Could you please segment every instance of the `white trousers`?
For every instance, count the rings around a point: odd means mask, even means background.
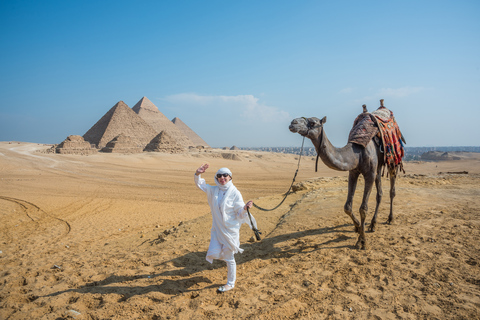
[[[234,287],[236,279],[236,261],[235,261],[233,253],[232,252],[231,259],[225,259],[224,261],[226,262],[227,266],[227,285]]]
[[[234,287],[236,279],[236,263],[233,251],[225,250],[224,246],[218,242],[213,232],[212,231],[211,237],[212,235],[207,255],[206,260],[212,263],[213,259],[217,259],[225,261],[227,266],[227,285]]]

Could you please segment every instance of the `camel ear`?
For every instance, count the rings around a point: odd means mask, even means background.
[[[322,125],[325,123],[326,123],[327,117],[325,116],[320,120],[322,121],[320,121]]]

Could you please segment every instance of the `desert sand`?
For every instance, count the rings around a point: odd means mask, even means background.
[[[204,260],[209,241],[211,218],[205,194],[193,185],[194,170],[205,162],[212,167],[204,177],[212,185],[215,170],[226,165],[233,171],[235,184],[247,200],[252,200],[261,207],[272,208],[280,202],[290,185],[298,163],[298,156],[261,152],[216,150],[178,154],[161,153],[72,155],[41,153],[50,146],[28,143],[0,142],[0,319],[400,319],[480,319],[480,154],[467,154],[461,160],[436,162],[407,162],[397,181],[393,224],[385,224],[389,208],[389,184],[387,176],[383,178],[383,197],[376,232],[367,234],[367,250],[354,249],[357,237],[350,219],[343,211],[347,188],[346,172],[333,171],[320,163],[316,173],[314,157],[302,157],[294,191],[277,210],[269,211],[252,210],[262,233],[262,241],[253,241],[253,232],[244,224],[240,239],[245,252],[237,255],[237,281],[235,289],[220,295],[215,290],[227,280],[225,262],[215,261],[212,265]],[[357,213],[363,190],[360,180],[354,204]],[[375,192],[370,196],[368,222],[372,218],[375,201]]]

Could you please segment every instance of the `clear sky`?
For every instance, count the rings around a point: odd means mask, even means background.
[[[385,105],[392,110],[409,146],[480,146],[478,125],[480,118],[480,0],[352,1],[263,1],[259,0],[217,1],[48,1],[1,0],[0,5],[0,142],[9,140],[44,143],[61,143],[69,134],[82,135],[121,99],[131,108],[145,95],[170,119],[178,117],[213,147],[301,146],[301,136],[289,132],[288,125],[296,117],[327,117],[326,133],[333,144],[339,147],[346,145],[349,129],[365,103],[371,112],[379,106],[379,99],[385,99]]]

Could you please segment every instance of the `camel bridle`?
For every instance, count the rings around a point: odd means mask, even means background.
[[[323,123],[315,125],[310,125],[312,122],[307,119],[308,118],[302,117],[306,122],[307,131],[304,137],[304,138],[308,135],[310,130],[317,128],[322,128],[322,132],[321,134],[323,140]],[[317,151],[317,154],[315,164],[315,172],[319,171],[318,170],[318,166],[319,154]],[[303,149],[303,141],[302,143],[302,151]]]

